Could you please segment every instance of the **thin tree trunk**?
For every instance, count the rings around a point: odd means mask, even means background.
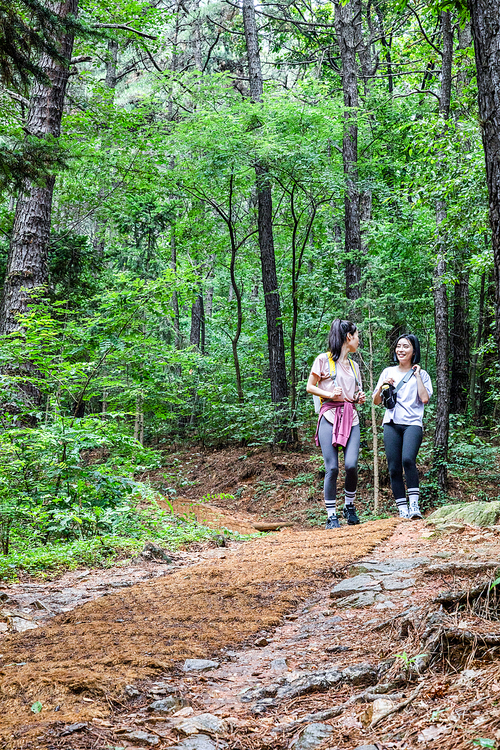
[[[174,330],[175,348],[179,350],[181,345],[180,328],[180,319],[178,299],[177,291],[174,289],[171,302],[173,313],[173,322]],[[175,277],[177,274],[177,255],[175,229],[175,223],[172,223],[170,232],[170,240],[171,256],[170,267],[174,273]]]
[[[378,449],[378,433],[377,420],[375,406],[372,399],[371,406],[371,415],[372,437],[373,455],[374,473],[373,471],[374,480],[373,484],[374,488],[373,509],[376,514],[379,508],[379,472]],[[374,389],[373,366],[374,362],[373,353],[373,340],[371,324],[369,324],[368,329],[369,350],[370,358],[369,372],[370,388],[370,392],[373,393]]]
[[[258,232],[267,327],[271,396],[273,403],[279,406],[277,427],[274,440],[288,442],[291,438],[290,431],[283,426],[286,415],[286,402],[288,395],[283,328],[274,249],[272,197],[270,176],[265,165],[257,161],[255,166],[257,194]],[[243,0],[243,19],[246,43],[250,90],[250,96],[255,103],[261,101],[263,92],[263,81],[258,41],[258,34],[253,0]]]
[[[478,322],[474,350],[471,360],[470,377],[469,391],[470,395],[470,411],[474,418],[476,412],[476,406],[477,402],[476,393],[477,371],[478,359],[483,333],[484,321],[485,299],[485,290],[486,274],[484,271],[481,276],[481,283],[479,301]]]
[[[117,40],[110,39],[108,42],[108,55],[106,61],[106,71],[105,84],[112,92],[116,88],[117,80],[117,70],[118,52],[119,46]]]
[[[469,7],[471,15],[471,25],[474,42],[477,76],[479,113],[485,157],[487,182],[489,197],[489,217],[492,234],[492,241],[494,261],[496,337],[497,351],[500,356],[500,7],[499,0],[469,0]]]
[[[46,284],[48,277],[48,250],[50,233],[52,202],[55,178],[51,176],[44,179],[42,184],[35,184],[28,180],[24,181],[18,198],[7,266],[6,276],[0,308],[0,332],[9,333],[18,329],[18,316],[27,313],[31,291]],[[31,95],[26,128],[30,135],[42,139],[59,137],[73,44],[73,34],[65,33],[56,43],[63,60],[68,61],[68,65],[45,54],[41,57],[40,66],[49,78],[48,82],[35,81]],[[61,19],[77,14],[79,0],[63,0],[52,5],[52,10]]]
[[[467,410],[470,374],[470,329],[468,317],[469,313],[469,290],[468,275],[460,270],[458,281],[454,287],[453,322],[451,329],[451,373],[450,396],[450,414],[465,414]],[[457,262],[461,263],[460,257]]]
[[[203,294],[200,292],[193,305],[192,304],[191,315],[190,344],[200,351],[204,354],[205,345],[204,336],[204,315]]]

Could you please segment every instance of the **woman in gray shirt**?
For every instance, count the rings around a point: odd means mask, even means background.
[[[420,346],[417,336],[409,333],[399,337],[395,348],[396,366],[385,368],[381,374],[373,395],[373,401],[376,406],[382,402],[382,391],[389,385],[398,388],[397,399],[394,408],[386,408],[383,420],[384,440],[392,490],[401,518],[421,519],[422,515],[419,508],[419,480],[416,459],[422,439],[424,406],[428,403],[433,392],[430,376],[420,366]],[[403,469],[406,480],[408,498],[407,502],[403,476]]]

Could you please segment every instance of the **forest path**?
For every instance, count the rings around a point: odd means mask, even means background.
[[[123,701],[125,685],[178,669],[187,658],[206,658],[220,653],[222,649],[244,643],[264,629],[273,629],[305,598],[322,586],[348,563],[367,554],[393,531],[398,521],[389,519],[341,529],[334,533],[323,530],[284,530],[279,534],[230,547],[224,559],[207,560],[188,568],[183,568],[166,577],[150,580],[84,604],[71,612],[59,615],[43,628],[16,635],[8,635],[3,639],[0,672],[0,693],[2,697],[0,728],[6,747],[58,747],[49,739],[54,722],[61,726],[107,718],[113,700]],[[31,706],[38,702],[43,706],[39,714],[32,713]],[[73,737],[69,747],[79,747]]]

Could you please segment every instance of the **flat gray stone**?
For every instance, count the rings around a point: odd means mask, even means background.
[[[354,594],[364,592],[368,590],[377,592],[381,591],[380,582],[376,581],[371,575],[358,575],[356,576],[342,581],[334,587],[330,593],[330,598],[336,599]]]
[[[394,591],[403,590],[411,588],[415,586],[415,578],[409,578],[403,579],[389,576],[382,579],[382,584],[385,590],[390,591]]]
[[[123,735],[124,738],[128,740],[132,740],[139,743],[154,746],[158,744],[160,740],[157,736],[141,730],[137,730]]]
[[[374,590],[348,596],[336,601],[334,606],[345,608],[360,608],[373,605],[376,599],[377,592]],[[379,592],[381,590],[379,585],[378,590]]]
[[[442,506],[426,518],[426,523],[438,523],[447,524],[453,522],[462,522],[475,525],[479,527],[493,526],[500,517],[500,501],[485,502],[480,501],[468,503],[456,504]]]
[[[177,729],[187,735],[191,735],[205,732],[210,735],[217,735],[222,734],[227,731],[227,725],[225,721],[214,715],[207,713],[190,717],[177,726]]]
[[[179,699],[171,696],[164,698],[160,699],[153,702],[148,706],[148,710],[159,713],[171,713],[181,708],[181,702]]]
[[[270,665],[270,669],[274,671],[286,671],[288,668],[288,666],[285,658],[279,658],[271,661]]]
[[[356,686],[367,685],[373,685],[377,683],[378,679],[378,669],[367,663],[362,663],[353,665],[346,668],[341,672],[342,680]]]
[[[426,565],[430,562],[429,558],[421,557],[389,560],[384,562],[361,562],[350,566],[348,571],[349,575],[357,577],[362,575],[370,574],[378,576],[385,575],[391,575],[398,572],[414,569]]]
[[[295,750],[312,750],[324,742],[324,740],[332,734],[333,730],[331,725],[320,723],[311,723],[304,728],[295,746]]]
[[[198,734],[191,737],[184,739],[178,744],[169,748],[169,750],[216,750],[228,747],[227,743],[220,739],[215,742],[209,736],[202,734]]]
[[[186,659],[183,666],[183,671],[187,672],[192,671],[205,671],[213,669],[217,669],[220,665],[220,663],[216,661],[209,660],[203,659]]]
[[[379,750],[376,745],[361,745],[363,746],[359,746],[354,750]]]

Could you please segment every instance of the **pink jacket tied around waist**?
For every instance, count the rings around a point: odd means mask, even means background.
[[[337,402],[331,401],[326,401],[321,405],[315,437],[316,446],[320,446],[318,435],[320,422],[324,414],[332,409],[336,409],[335,418],[332,427],[332,445],[345,447],[348,441],[351,431],[354,415],[354,408],[353,403],[346,401],[341,401]]]

